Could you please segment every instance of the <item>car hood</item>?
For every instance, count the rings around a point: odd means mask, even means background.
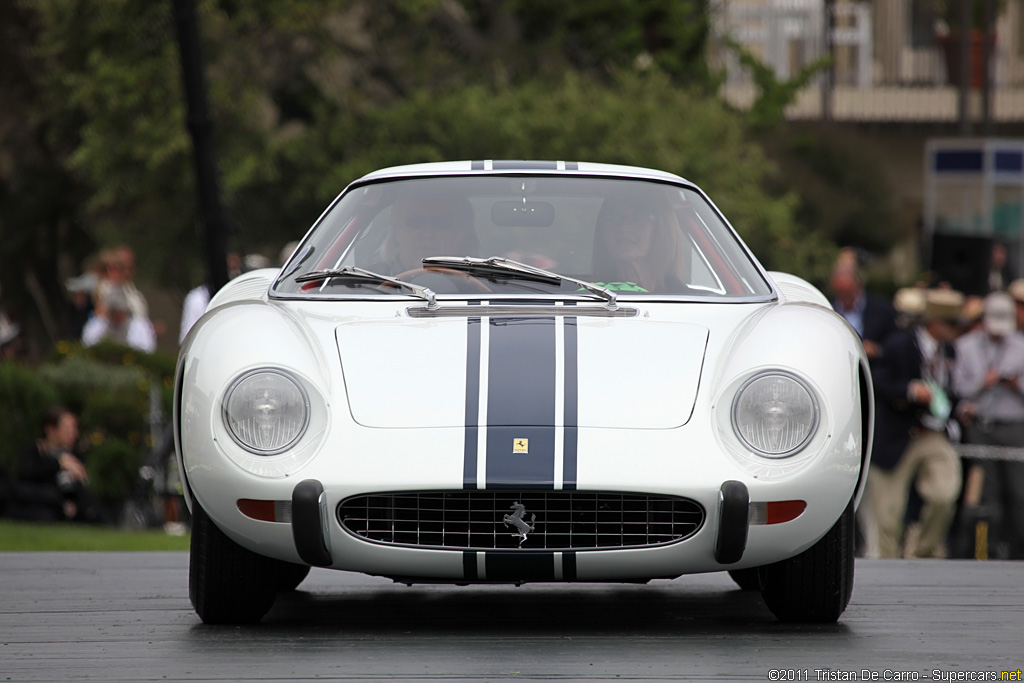
[[[595,318],[554,315],[550,317],[478,317],[417,320],[402,318],[351,321],[336,326],[335,334],[351,413],[356,422],[368,427],[393,428],[547,425],[639,429],[663,429],[681,426],[690,419],[698,391],[708,340],[708,328],[697,324],[636,318]]]

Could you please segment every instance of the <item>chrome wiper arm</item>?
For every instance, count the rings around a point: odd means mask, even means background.
[[[523,275],[541,279],[555,283],[564,281],[573,283],[605,300],[608,310],[618,310],[617,294],[606,287],[502,257],[493,256],[487,258],[465,257],[428,257],[421,259],[425,267],[433,266],[450,268],[458,270],[486,270]]]
[[[438,305],[435,292],[429,288],[413,283],[408,282],[353,266],[347,266],[335,269],[314,270],[295,277],[295,282],[300,283],[343,277],[349,277],[360,279],[372,280],[383,283],[389,283],[410,290],[417,296],[427,301],[427,308],[431,310],[438,309]]]

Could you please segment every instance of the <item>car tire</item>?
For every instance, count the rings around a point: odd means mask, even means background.
[[[835,524],[818,542],[797,556],[759,568],[762,597],[769,610],[782,622],[830,623],[837,621],[847,606],[852,592],[854,572],[854,508],[852,500]]]
[[[759,568],[754,567],[745,569],[733,570],[728,571],[729,575],[741,590],[746,591],[754,591],[759,590],[760,586],[759,573]]]
[[[216,526],[198,503],[193,502],[193,524],[190,547],[189,596],[195,611],[203,622],[209,624],[233,624],[256,623],[270,610],[278,590],[274,580],[277,561],[259,555],[235,543]]]

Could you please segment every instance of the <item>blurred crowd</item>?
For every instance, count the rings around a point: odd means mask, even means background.
[[[868,293],[856,251],[843,250],[827,282],[834,308],[859,333],[871,367],[876,405],[873,455],[867,478],[866,494],[858,512],[860,554],[871,557],[967,557],[1024,558],[1024,459],[996,457],[973,460],[959,456],[957,443],[1024,449],[1024,280],[1006,278],[1006,248],[995,245],[985,292],[962,293],[948,286],[918,286],[898,290],[891,301]],[[151,321],[147,300],[135,285],[136,261],[131,248],[124,244],[101,251],[80,275],[68,280],[67,336],[89,347],[106,339],[147,352],[155,350],[163,325]],[[30,517],[101,522],[108,520],[89,492],[89,480],[77,449],[79,442],[75,414],[56,406],[45,414],[37,442],[26,446],[18,472],[22,490],[36,494]],[[211,300],[208,288],[200,284],[185,297],[177,339],[182,343]],[[0,360],[16,353],[19,326],[0,314]],[[264,256],[228,256],[229,276],[272,265]],[[294,242],[281,253],[282,261],[290,255]],[[982,538],[978,531],[980,523],[987,529]]]
[[[903,288],[890,301],[866,293],[862,271],[854,251],[843,251],[830,276],[829,287],[834,307],[860,335],[871,367],[876,403],[874,443],[865,496],[858,512],[861,554],[870,557],[987,557],[1024,560],[1024,459],[1014,459],[1011,451],[990,450],[991,458],[960,458],[957,443],[1016,448],[1024,447],[1024,304],[1024,279],[1009,281],[1005,276],[1005,247],[995,245],[986,291],[966,295],[946,285]]]
[[[31,521],[75,521],[104,524],[115,521],[119,515],[104,509],[91,490],[76,413],[63,406],[53,405],[45,411],[35,441],[25,445],[10,479],[0,470],[0,512]],[[147,299],[135,284],[136,262],[133,248],[124,244],[102,250],[87,260],[82,273],[65,281],[67,308],[63,338],[90,347],[107,340],[148,354],[157,350],[158,339],[166,334],[165,324],[152,321]],[[210,300],[209,288],[204,283],[185,295],[176,342],[180,344],[205,311]],[[0,360],[16,360],[19,354],[20,326],[0,311]],[[228,274],[232,278],[244,272],[274,266],[273,261],[260,254],[241,255],[233,252],[227,256]],[[166,489],[163,514],[168,530],[185,531],[180,521],[185,512],[178,493]],[[165,469],[172,467],[168,438],[159,439],[166,452],[153,454],[153,465]],[[281,253],[282,260],[289,257],[296,243],[289,243]]]

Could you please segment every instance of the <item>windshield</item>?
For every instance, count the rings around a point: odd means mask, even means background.
[[[708,202],[695,190],[682,186],[643,181],[579,176],[476,176],[393,180],[357,187],[346,193],[323,218],[284,268],[273,290],[275,294],[333,298],[409,296],[408,290],[388,282],[362,277],[301,277],[314,271],[356,268],[428,287],[442,299],[449,295],[489,298],[508,295],[590,294],[571,278],[604,287],[623,297],[746,297],[770,295],[770,289],[753,262]],[[566,279],[528,277],[508,269],[422,263],[432,257],[502,258],[557,273]]]

